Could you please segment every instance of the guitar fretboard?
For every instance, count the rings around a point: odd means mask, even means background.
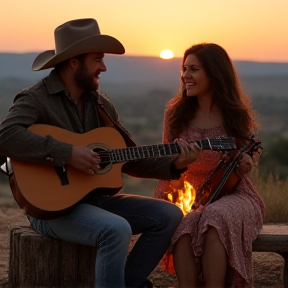
[[[169,144],[162,144],[149,146],[133,147],[126,148],[122,149],[115,149],[110,151],[110,158],[112,163],[116,163],[135,160],[153,157],[158,157],[167,155],[171,155],[180,153],[180,149],[177,143],[171,143]]]
[[[178,143],[174,142],[172,143],[155,145],[147,146],[133,147],[129,147],[121,149],[116,149],[108,151],[111,164],[112,163],[117,163],[136,160],[153,157],[157,157],[169,155],[179,154],[181,151],[179,147]],[[236,149],[236,146],[234,142],[234,138],[230,137],[224,137],[217,139],[206,139],[198,141],[194,141],[201,147],[202,150],[219,150],[217,151]]]

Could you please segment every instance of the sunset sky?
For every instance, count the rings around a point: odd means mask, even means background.
[[[97,19],[102,34],[107,34],[115,37],[122,42],[126,50],[126,55],[149,56],[158,56],[162,50],[169,49],[173,51],[175,57],[182,57],[184,50],[193,44],[203,42],[214,42],[224,47],[233,60],[247,60],[271,62],[288,62],[288,0],[157,0],[45,0],[0,0],[0,52],[35,52],[54,49],[54,29],[61,24],[69,20],[79,18],[93,18]]]

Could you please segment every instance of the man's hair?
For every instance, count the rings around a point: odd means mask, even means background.
[[[81,64],[83,64],[85,60],[87,53],[85,53],[83,54],[77,55],[59,63],[55,65],[55,69],[58,71],[62,70],[65,66],[66,67],[67,64],[68,66],[69,61],[71,58],[75,58],[78,59]]]

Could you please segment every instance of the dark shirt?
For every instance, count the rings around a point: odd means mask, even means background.
[[[57,72],[53,69],[48,76],[31,87],[24,90],[16,95],[12,106],[0,126],[0,157],[8,157],[23,161],[43,163],[56,166],[63,166],[67,163],[72,152],[72,145],[57,140],[48,135],[44,137],[34,134],[26,129],[33,124],[47,124],[59,127],[72,132],[83,133],[105,125],[104,120],[99,114],[97,109],[98,105],[101,106],[116,128],[122,134],[127,146],[136,146],[129,134],[120,123],[119,117],[115,108],[108,98],[100,91],[86,93],[82,95],[84,100],[84,114],[83,121],[80,119],[75,101],[70,96]],[[125,163],[122,168],[123,172],[136,177],[162,179],[160,180],[178,179],[185,169],[177,170],[172,163],[176,156],[157,157],[133,161]]]

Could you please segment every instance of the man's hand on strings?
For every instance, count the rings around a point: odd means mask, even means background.
[[[68,162],[68,164],[81,171],[88,174],[93,175],[94,175],[96,171],[102,169],[99,165],[100,160],[101,160],[99,155],[95,152],[89,148],[84,146],[85,147],[73,146],[72,153]]]

